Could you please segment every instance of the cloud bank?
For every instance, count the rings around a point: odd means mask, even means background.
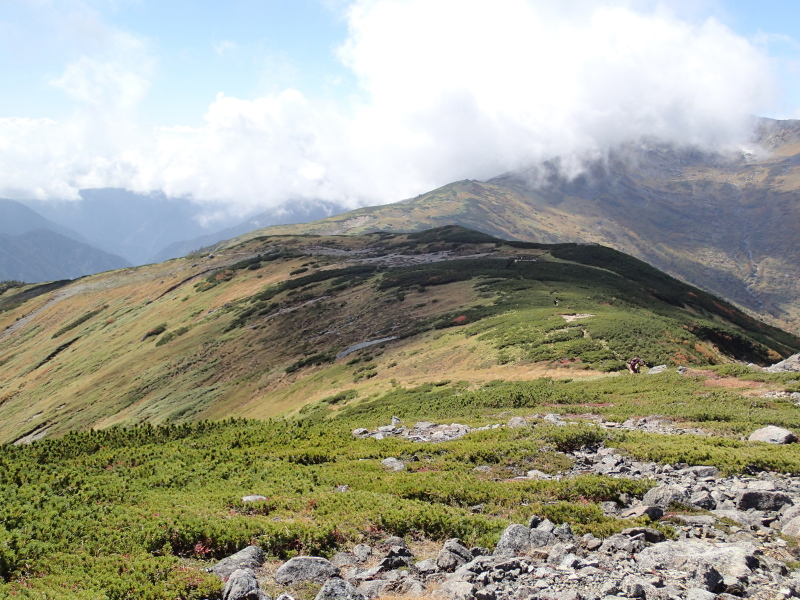
[[[646,135],[674,143],[718,147],[746,140],[749,117],[770,107],[777,93],[769,58],[753,44],[714,20],[685,21],[659,6],[618,2],[535,0],[357,0],[346,7],[349,35],[339,50],[340,60],[351,70],[360,87],[346,99],[312,98],[295,89],[249,100],[220,94],[210,102],[203,126],[149,129],[137,124],[136,106],[146,97],[157,61],[133,35],[119,33],[102,54],[82,56],[51,81],[82,103],[83,108],[64,121],[0,118],[0,195],[21,198],[76,198],[79,188],[120,187],[142,192],[161,190],[171,196],[189,196],[199,201],[224,200],[240,212],[271,207],[290,199],[317,198],[354,206],[398,201],[462,178],[480,179],[556,156],[597,156],[615,144]]]

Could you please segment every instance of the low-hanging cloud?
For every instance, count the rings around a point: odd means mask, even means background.
[[[134,106],[146,93],[153,63],[143,59],[132,65],[90,57],[69,65],[54,82],[84,100],[88,109],[63,122],[0,118],[0,196],[74,199],[81,188],[110,186],[192,197],[199,201],[224,200],[242,212],[276,205],[288,199],[315,198],[355,205],[394,202],[461,178],[484,178],[556,156],[598,156],[614,145],[646,135],[672,143],[719,147],[745,141],[751,116],[767,109],[777,96],[770,61],[757,47],[713,19],[697,23],[683,20],[656,6],[638,10],[625,2],[565,2],[535,0],[356,0],[345,9],[350,31],[338,54],[359,83],[358,95],[347,100],[309,97],[293,89],[250,100],[221,95],[211,101],[202,127],[136,128]],[[131,38],[122,38],[125,43],[138,48]]]

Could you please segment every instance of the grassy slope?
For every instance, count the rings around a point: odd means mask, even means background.
[[[552,473],[569,468],[568,450],[604,442],[641,459],[716,465],[727,473],[762,467],[792,473],[800,471],[798,447],[739,442],[737,436],[768,422],[800,429],[800,409],[787,401],[761,399],[749,394],[771,388],[798,389],[800,375],[767,375],[731,365],[711,370],[692,370],[688,375],[624,376],[556,381],[548,378],[515,382],[495,382],[470,391],[466,382],[440,382],[412,387],[397,386],[363,401],[329,399],[313,404],[296,420],[202,422],[195,425],[120,428],[76,433],[26,446],[0,446],[0,597],[94,600],[219,598],[221,584],[202,568],[251,543],[260,545],[274,562],[298,554],[327,555],[361,542],[376,543],[391,535],[405,536],[420,559],[454,535],[471,545],[493,546],[508,522],[525,522],[534,514],[570,524],[577,533],[591,532],[602,537],[634,525],[665,526],[642,519],[636,521],[607,518],[597,504],[628,494],[640,496],[653,482],[588,476],[552,481],[512,479],[532,468]],[[377,427],[397,415],[410,424],[419,419],[482,425],[506,421],[511,416],[558,412],[570,418],[590,411],[614,420],[653,412],[708,429],[726,437],[667,436],[603,431],[586,425],[490,429],[447,444],[427,444],[398,439],[357,439],[349,434],[354,427]],[[401,457],[409,467],[403,472],[387,472],[379,462],[386,457]],[[266,500],[248,505],[240,499],[248,494],[262,494]],[[311,599],[316,589],[290,590],[296,598]],[[270,589],[273,597],[286,590]]]
[[[662,274],[635,259],[598,246],[509,245],[472,232],[448,229],[421,234],[256,239],[209,258],[189,258],[86,278],[32,297],[17,307],[14,299],[27,288],[11,288],[0,299],[10,309],[1,312],[0,395],[0,440],[9,442],[27,435],[57,435],[72,430],[142,422],[171,423],[239,416],[268,419],[347,389],[362,398],[400,384],[413,385],[441,377],[442,373],[478,384],[495,379],[525,379],[537,375],[588,375],[623,369],[623,361],[637,353],[652,364],[709,364],[738,360],[766,364],[799,350],[797,338],[756,321],[725,303]],[[357,343],[392,336],[400,338],[337,360],[336,354]],[[561,314],[590,313],[596,316],[567,323]],[[402,266],[411,259],[440,260],[446,250],[451,260]]]
[[[266,232],[336,234],[381,230],[409,231],[455,223],[504,238],[546,242],[584,241],[601,243],[641,258],[663,270],[721,296],[778,325],[796,331],[800,330],[800,308],[797,283],[800,279],[800,242],[795,234],[800,217],[796,191],[800,188],[800,165],[796,159],[800,151],[798,121],[771,124],[758,140],[769,153],[733,158],[661,147],[622,149],[570,182],[543,168],[501,176],[487,182],[461,181],[398,204],[361,209],[310,224],[267,228]]]

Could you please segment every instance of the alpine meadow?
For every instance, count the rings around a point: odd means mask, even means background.
[[[800,456],[794,447],[740,441],[763,424],[800,428],[800,410],[790,398],[800,387],[798,372],[769,373],[760,369],[800,351],[800,338],[758,321],[730,304],[662,273],[638,260],[600,245],[509,242],[454,225],[410,234],[384,232],[350,236],[259,236],[217,251],[45,285],[5,284],[0,301],[2,335],[0,421],[3,502],[0,506],[0,594],[26,598],[212,598],[222,593],[223,579],[205,570],[218,560],[254,543],[274,562],[301,555],[328,556],[359,543],[375,544],[392,535],[402,536],[422,551],[451,537],[477,547],[494,547],[506,527],[538,516],[601,539],[644,523],[670,533],[670,524],[644,514],[622,518],[603,511],[601,503],[626,504],[657,484],[654,480],[589,472],[566,477],[582,448],[613,447],[634,460],[671,464],[713,464],[729,476],[758,469],[781,473],[800,472]],[[394,420],[398,422],[459,423],[463,433],[438,442],[412,436],[369,435]],[[652,414],[704,437],[609,427]],[[625,364],[633,356],[666,368],[662,373],[629,375]],[[313,597],[319,585],[290,588],[298,598]],[[389,470],[380,462],[394,456],[405,462],[402,471]],[[514,416],[539,426],[503,427]],[[282,593],[262,574],[262,588]]]

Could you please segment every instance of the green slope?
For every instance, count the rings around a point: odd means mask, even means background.
[[[611,373],[624,368],[624,361],[637,354],[652,364],[697,365],[743,362],[769,364],[800,350],[798,338],[753,319],[731,305],[676,280],[631,257],[597,245],[508,243],[464,228],[451,227],[414,234],[374,234],[362,236],[270,237],[255,239],[210,257],[194,257],[86,278],[62,286],[12,287],[0,296],[0,440],[34,439],[86,428],[146,422],[173,423],[238,416],[265,418],[293,411],[340,392],[362,398],[400,384],[419,384],[446,376],[478,385],[496,379],[522,379],[545,375],[560,377]],[[375,340],[386,341],[347,354],[351,346]]]

